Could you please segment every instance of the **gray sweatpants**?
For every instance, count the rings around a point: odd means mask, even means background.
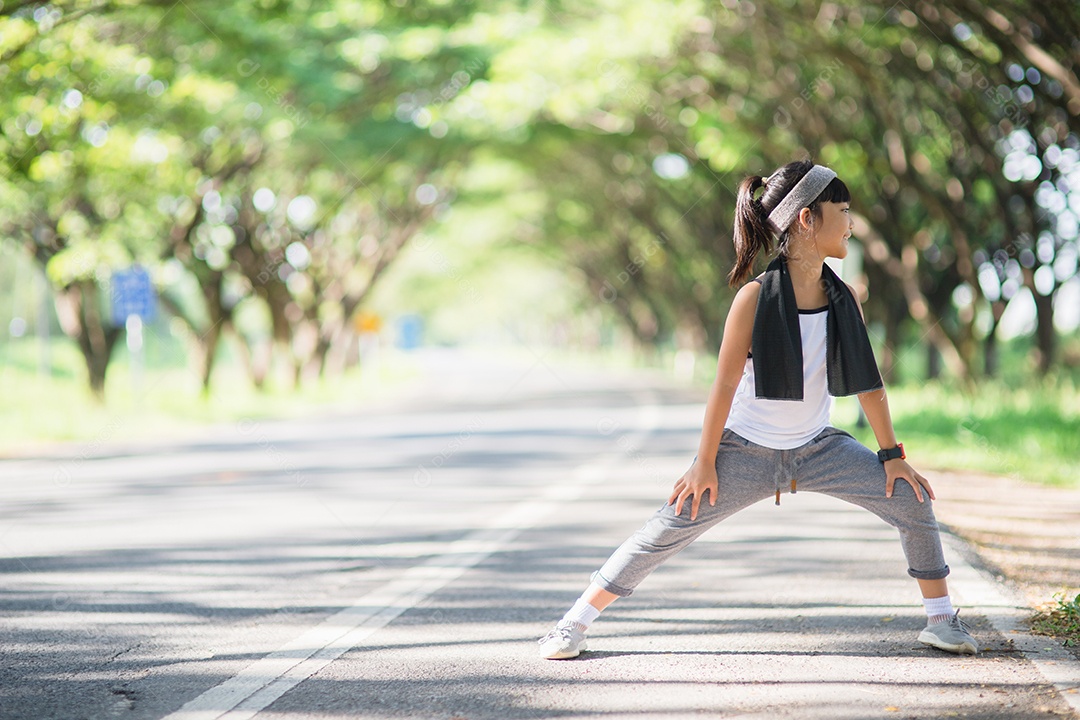
[[[919,503],[912,488],[905,480],[896,481],[892,498],[885,498],[886,473],[876,454],[843,431],[829,426],[803,446],[789,450],[775,450],[754,443],[725,428],[716,457],[718,489],[715,507],[703,498],[696,520],[690,521],[691,502],[685,501],[680,515],[676,515],[672,504],[665,505],[619,547],[592,578],[597,585],[614,594],[626,597],[655,569],[717,523],[749,505],[794,487],[798,491],[820,492],[866,508],[898,529],[911,576],[920,579],[941,579],[950,573],[943,556],[938,527],[929,498],[924,490],[924,502]]]

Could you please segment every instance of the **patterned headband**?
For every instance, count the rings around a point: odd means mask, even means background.
[[[822,165],[814,165],[771,212],[767,218],[782,232],[788,228],[798,215],[801,210],[809,205],[829,184],[838,175],[832,170]]]

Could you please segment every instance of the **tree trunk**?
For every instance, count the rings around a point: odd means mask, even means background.
[[[984,341],[984,375],[988,378],[996,377],[999,370],[999,348],[996,334],[1007,303],[999,300],[991,303],[992,324]]]
[[[273,344],[272,339],[258,345],[250,341],[234,325],[230,324],[232,332],[241,361],[247,370],[252,383],[256,390],[261,391],[265,389],[265,383]]]
[[[928,380],[936,380],[940,378],[941,372],[941,355],[936,346],[931,343],[926,346],[927,353],[926,374]]]
[[[210,381],[217,349],[221,335],[221,320],[219,319],[213,323],[208,331],[201,336],[200,346],[201,352],[201,373],[200,377],[202,388],[201,393],[206,398],[210,392]]]
[[[898,380],[896,348],[901,346],[901,324],[906,315],[905,306],[899,303],[887,303],[884,322],[885,337],[880,364],[884,382],[891,385]]]
[[[200,287],[202,291],[210,324],[208,328],[200,328],[194,320],[182,311],[178,303],[164,294],[161,295],[162,304],[176,317],[182,320],[189,333],[189,352],[193,363],[197,366],[201,387],[201,393],[204,397],[209,394],[211,378],[217,349],[222,333],[222,325],[229,321],[228,313],[220,304],[220,292],[214,292],[211,286],[200,280]]]
[[[352,337],[352,333],[348,330],[350,323],[346,317],[345,321],[339,320],[320,328],[320,335],[315,350],[315,357],[318,362],[318,377],[323,378],[330,374],[340,374],[344,372],[348,343]]]
[[[302,388],[303,380],[304,362],[297,358],[293,358],[292,363],[293,385],[294,390],[298,391]]]
[[[326,361],[327,365],[326,369],[333,374],[342,375],[349,366],[351,350],[357,342],[357,336],[350,324],[344,324],[332,339]]]
[[[984,376],[988,378],[993,378],[997,376],[999,361],[998,349],[996,335],[996,324],[984,341]]]
[[[54,301],[61,326],[65,333],[76,341],[83,356],[87,370],[89,386],[96,400],[103,401],[107,369],[116,343],[121,335],[121,328],[105,325],[98,307],[99,297],[97,284],[91,280],[78,280],[59,291]]]
[[[111,359],[111,354],[117,340],[121,334],[119,328],[110,328],[105,331],[106,339],[106,349],[102,352],[89,352],[80,340],[80,344],[88,372],[89,385],[95,397],[100,401],[104,401],[104,394],[107,369]]]
[[[1036,335],[1038,355],[1038,367],[1040,374],[1046,375],[1053,365],[1056,348],[1056,334],[1053,321],[1053,312],[1052,295],[1041,295],[1032,288],[1031,291],[1034,298],[1037,311],[1036,318]]]

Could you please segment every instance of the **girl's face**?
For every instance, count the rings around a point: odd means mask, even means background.
[[[853,227],[853,223],[849,214],[850,203],[846,202],[837,203],[823,202],[820,206],[822,217],[817,229],[815,240],[818,251],[822,257],[844,258],[848,251],[848,243]]]

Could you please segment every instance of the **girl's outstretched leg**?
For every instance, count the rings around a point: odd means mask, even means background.
[[[715,466],[717,477],[716,505],[702,500],[695,518],[689,500],[675,513],[675,504],[667,502],[652,515],[643,526],[618,547],[593,577],[590,585],[567,614],[548,635],[540,639],[540,656],[551,659],[575,658],[585,648],[585,632],[601,611],[618,598],[630,595],[641,581],[664,562],[687,546],[708,529],[734,513],[774,493],[781,452],[753,444],[729,430],[725,430],[719,446]]]
[[[606,607],[620,596],[605,590],[592,582],[587,589],[564,616],[554,629],[539,641],[541,656],[547,659],[565,659],[576,657],[582,651],[587,649],[585,634],[592,623]]]
[[[604,589],[595,583],[591,583],[581,597],[581,600],[583,600],[593,607],[600,613],[621,596],[617,595]]]
[[[960,620],[952,605],[945,578],[934,580],[918,580],[928,618],[928,625],[920,634],[918,639],[921,643],[951,652],[972,655],[977,654],[977,645],[966,624]]]
[[[828,428],[811,443],[797,452],[798,489],[821,492],[868,509],[899,531],[902,546],[909,565],[908,573],[918,581],[929,622],[918,638],[920,642],[954,653],[977,654],[977,644],[952,607],[946,580],[949,570],[944,560],[939,529],[929,496],[920,501],[907,482],[896,482],[891,498],[885,496],[886,472],[876,455],[845,432],[834,428]]]

